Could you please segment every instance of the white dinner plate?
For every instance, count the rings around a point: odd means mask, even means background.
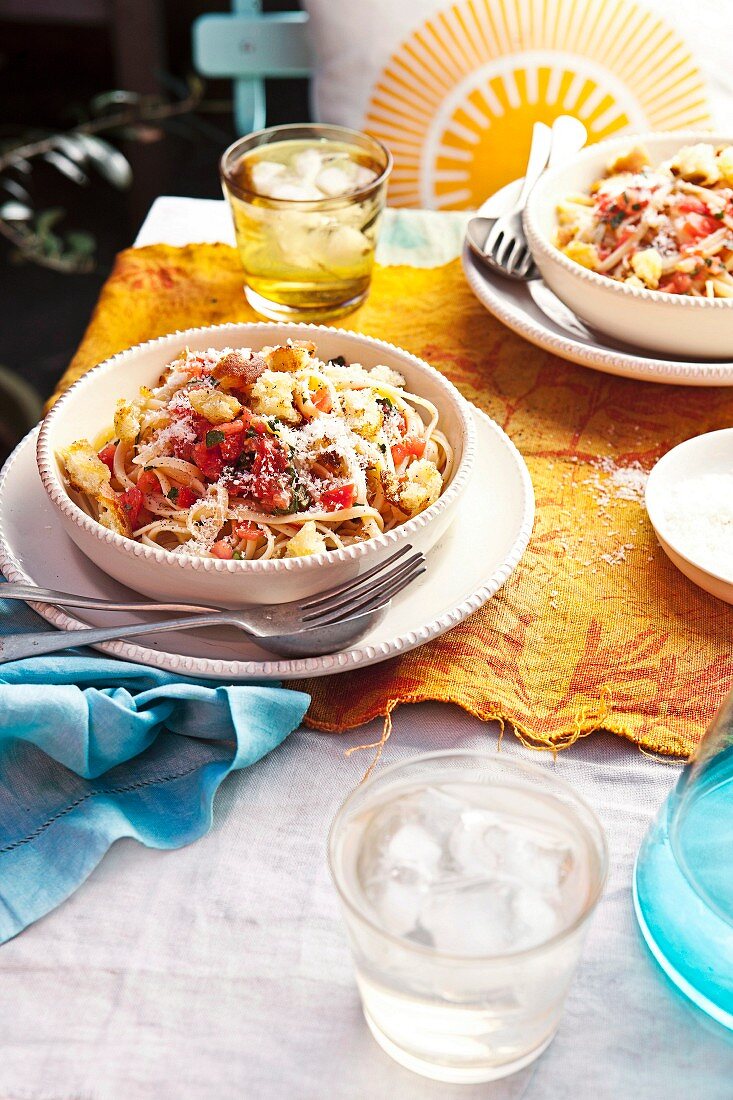
[[[632,346],[623,344],[591,329],[557,298],[541,278],[525,283],[508,279],[490,270],[473,257],[468,247],[464,246],[462,260],[465,276],[472,291],[484,307],[507,327],[537,346],[567,360],[605,373],[652,382],[696,386],[733,385],[733,361],[694,361],[672,358],[655,358]],[[486,217],[495,217],[507,209],[518,194],[522,181],[516,181],[497,192],[481,210]]]
[[[456,520],[429,555],[427,572],[394,601],[387,614],[356,647],[330,656],[278,661],[235,628],[182,631],[147,636],[143,641],[101,643],[97,648],[116,657],[199,678],[275,680],[326,675],[376,663],[416,647],[455,626],[494,595],[517,566],[529,542],[534,516],[534,494],[527,467],[513,443],[486,414],[474,409],[477,432],[477,457],[472,479],[464,493]],[[121,600],[140,599],[94,566],[66,535],[39,479],[35,456],[37,428],[18,445],[0,474],[0,568],[7,579],[85,595]],[[91,611],[72,611],[34,603],[33,608],[59,629],[109,625],[123,621],[148,621],[153,615]]]

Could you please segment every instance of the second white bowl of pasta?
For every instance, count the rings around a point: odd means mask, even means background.
[[[358,575],[408,542],[426,554],[445,531],[472,473],[476,433],[469,405],[450,382],[422,360],[385,342],[320,325],[223,324],[175,333],[122,352],[85,374],[50,410],[39,432],[37,454],[40,477],[72,540],[97,566],[127,586],[153,598],[237,607],[297,600]]]
[[[661,354],[692,359],[733,359],[733,136],[686,131],[622,136],[587,148],[569,162],[546,173],[535,188],[524,212],[524,225],[531,251],[546,284],[586,323],[621,342]]]

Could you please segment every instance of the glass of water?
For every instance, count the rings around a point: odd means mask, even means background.
[[[220,168],[223,189],[231,207],[238,250],[245,273],[245,295],[256,312],[273,319],[316,321],[335,318],[357,308],[367,296],[392,159],[387,149],[368,135],[340,127],[312,124],[275,127],[250,134],[231,145],[222,156]]]
[[[336,815],[329,837],[329,864],[343,907],[367,1024],[380,1046],[405,1068],[445,1082],[479,1083],[503,1077],[526,1066],[544,1050],[554,1037],[590,918],[601,896],[607,869],[607,844],[598,818],[570,787],[546,770],[493,754],[474,752],[436,752],[386,768],[351,794]]]

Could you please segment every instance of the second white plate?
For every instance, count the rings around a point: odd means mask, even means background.
[[[527,283],[506,279],[478,262],[465,246],[462,257],[464,273],[471,289],[481,304],[502,323],[530,342],[567,360],[605,373],[652,382],[696,386],[733,385],[733,361],[696,361],[654,358],[629,345],[622,344],[590,329],[539,279]],[[486,217],[495,217],[504,212],[518,195],[521,184],[519,179],[497,192],[481,209]]]
[[[97,648],[115,656],[183,675],[221,680],[276,680],[327,675],[375,663],[419,646],[455,626],[494,595],[517,566],[529,542],[534,516],[534,495],[526,463],[504,432],[482,412],[474,410],[477,432],[477,462],[456,520],[429,556],[427,572],[394,602],[384,619],[354,648],[326,657],[278,661],[244,635],[232,628],[171,632],[136,640],[101,643]],[[0,568],[7,579],[75,593],[118,600],[131,599],[131,593],[94,566],[67,537],[43,489],[35,462],[36,429],[26,437],[8,460],[0,476]],[[66,630],[120,622],[120,615],[107,612],[68,611],[47,605],[31,605],[57,628]],[[128,621],[145,621],[152,616],[130,614]]]

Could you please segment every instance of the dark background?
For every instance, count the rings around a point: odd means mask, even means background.
[[[196,113],[150,127],[144,142],[112,139],[133,164],[134,180],[129,192],[119,192],[95,175],[88,187],[75,186],[45,164],[34,168],[29,186],[36,208],[64,207],[64,227],[89,230],[97,238],[96,269],[89,274],[61,274],[19,259],[15,248],[0,237],[0,368],[8,368],[46,398],[73,355],[116,252],[131,244],[150,204],[160,194],[221,198],[216,164],[222,151],[235,138],[230,81],[209,81]],[[194,19],[203,12],[228,10],[228,4],[187,0],[144,0],[143,19],[157,27],[157,37],[136,25],[136,0],[0,0],[0,141],[3,145],[42,130],[62,131],[73,126],[96,94],[117,88],[149,92],[157,90],[176,99],[192,70],[191,29]],[[268,124],[308,120],[308,86],[302,79],[267,82]],[[16,422],[1,432],[0,449],[5,451],[26,425]],[[297,9],[296,0],[265,0],[264,11]],[[11,419],[7,403],[0,400],[0,417]]]

